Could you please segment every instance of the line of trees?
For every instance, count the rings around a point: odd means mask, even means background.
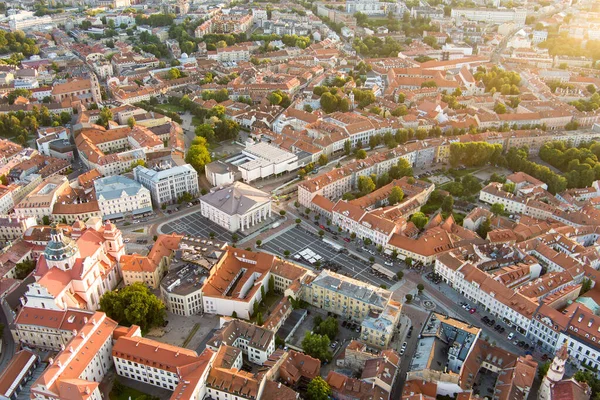
[[[507,153],[506,158],[508,167],[514,171],[522,171],[544,182],[548,185],[548,191],[554,194],[564,191],[567,187],[567,179],[564,177],[552,171],[549,167],[540,165],[527,159],[529,150],[526,146],[520,148],[512,147]]]
[[[450,156],[449,160],[451,165],[455,167],[459,165],[463,165],[468,167],[481,166],[491,163],[496,165],[501,161],[503,148],[501,144],[492,144],[485,142],[473,142],[461,143],[459,142],[450,144]]]
[[[540,158],[554,167],[564,172],[568,188],[589,187],[595,180],[600,179],[600,164],[599,160],[600,152],[600,143],[595,142],[585,143],[577,147],[572,147],[563,141],[553,141],[543,145],[539,153]]]

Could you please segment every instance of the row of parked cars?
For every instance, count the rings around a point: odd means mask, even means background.
[[[483,322],[490,327],[493,327],[495,328],[493,329],[500,333],[504,333],[506,329],[499,324],[498,324],[494,326],[494,324],[497,322],[493,319],[490,320],[489,317],[485,316],[481,318],[482,322]],[[511,334],[509,336],[513,334],[512,331]]]
[[[353,330],[358,333],[359,331],[360,333],[360,325],[354,322],[348,321],[343,321],[342,323],[342,327],[352,330]]]
[[[472,307],[467,303],[463,302],[461,302],[461,307],[467,311],[469,311],[470,314],[474,314],[476,312],[476,308]]]

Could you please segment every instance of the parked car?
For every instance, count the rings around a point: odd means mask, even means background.
[[[476,312],[476,308],[471,308],[469,311],[470,314],[474,314]]]
[[[509,339],[507,340],[512,340],[514,336],[514,333],[512,332],[510,333],[509,334],[507,338]]]

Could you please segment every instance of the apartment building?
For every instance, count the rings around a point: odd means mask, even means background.
[[[451,12],[451,17],[454,19],[466,19],[472,21],[477,21],[489,23],[500,24],[511,22],[515,23],[518,26],[524,26],[526,21],[527,13],[527,9],[519,9],[479,8],[465,9],[467,8],[453,8]]]
[[[401,304],[395,300],[390,300],[382,312],[372,312],[362,321],[361,325],[360,340],[371,347],[380,348],[384,349],[388,348],[393,336],[396,332],[400,320],[401,312]]]
[[[36,368],[38,367],[40,359],[34,352],[25,349],[17,352],[12,358],[4,371],[0,375],[0,393],[4,398],[13,400],[17,398],[20,392],[24,389],[26,384],[31,378]]]
[[[12,212],[15,204],[14,199],[14,189],[18,188],[14,186],[10,186],[0,185],[0,214],[6,215]]]
[[[75,138],[76,147],[84,164],[90,169],[96,169],[104,176],[118,175],[131,169],[132,164],[141,161],[146,162],[146,153],[164,149],[164,143],[153,133],[147,128],[137,125],[132,128],[128,127],[122,127],[108,130],[97,127],[83,129]]]
[[[34,217],[23,217],[7,215],[0,215],[0,241],[12,241],[23,237],[25,231],[32,226],[36,225],[37,221]]]
[[[184,193],[188,193],[195,197],[199,194],[198,175],[194,168],[188,164],[155,170],[140,166],[134,168],[134,179],[140,183],[150,191],[153,203],[157,207],[163,204],[174,204]]]
[[[208,342],[206,347],[216,352],[220,346],[225,345],[238,348],[247,356],[249,361],[255,364],[264,365],[267,360],[275,351],[275,334],[271,331],[262,327],[237,319],[229,319],[223,318],[220,328]]]
[[[50,359],[49,365],[43,373],[33,384],[31,388],[31,398],[43,400],[58,400],[70,398],[73,392],[82,393],[90,400],[101,400],[102,396],[98,385],[112,368],[113,362],[111,355],[113,344],[113,334],[118,324],[103,313],[97,312],[87,321],[79,331],[55,357]]]
[[[220,62],[235,62],[248,61],[250,58],[250,51],[248,47],[244,46],[230,46],[223,48],[219,48],[215,51],[208,52],[207,57],[210,60],[216,60]]]
[[[314,306],[347,318],[357,321],[362,321],[373,311],[381,313],[391,298],[391,292],[387,290],[323,269],[315,279],[307,283],[303,283],[303,299]]]
[[[195,383],[205,381],[209,370],[209,366],[214,356],[213,351],[207,349],[200,356],[194,351],[145,338],[138,333],[133,335],[122,336],[117,339],[112,350],[112,356],[117,375],[162,388],[177,393],[182,387],[191,377],[186,374],[192,372],[199,375],[194,379]],[[188,398],[204,398],[200,397],[186,397]],[[173,398],[177,398],[174,393]]]
[[[57,310],[52,310],[23,306],[19,312],[11,328],[11,333],[15,342],[27,347],[48,350],[58,351],[68,343],[77,333],[94,315],[93,311],[77,309]]]
[[[164,301],[168,311],[178,315],[189,316],[198,314],[203,312],[203,286],[208,278],[209,274],[226,253],[227,244],[208,239],[182,237],[179,243],[180,261],[187,264],[170,266],[167,275],[161,280],[160,285],[161,296]]]
[[[92,73],[89,79],[76,79],[63,83],[58,83],[53,86],[52,91],[52,96],[53,100],[59,103],[66,99],[76,98],[85,104],[98,103],[102,100],[99,83],[95,75]]]
[[[253,312],[254,303],[262,301],[262,292],[268,292],[268,282],[271,269],[277,258],[267,253],[249,251],[236,248],[228,247],[225,254],[212,269],[209,277],[204,283],[202,294],[203,307],[205,313],[217,314],[231,317],[235,313],[238,318],[249,319]]]
[[[147,256],[143,256],[138,254],[126,255],[122,255],[119,262],[125,285],[130,285],[136,282],[141,282],[151,288],[156,289],[159,285],[162,278],[167,272],[175,251],[178,249],[182,236],[174,234],[168,235],[159,235]]]
[[[246,184],[239,182],[234,182],[232,185],[219,189],[200,197],[201,213],[203,217],[207,218],[231,232],[244,231],[256,225],[261,223],[271,217],[271,196],[267,193]]]
[[[97,179],[93,182],[97,201],[104,220],[114,220],[123,219],[127,217],[136,217],[146,215],[152,213],[152,201],[150,191],[134,180],[126,177],[116,175]]]
[[[15,215],[19,217],[34,217],[39,220],[46,216],[52,216],[54,207],[60,195],[69,188],[69,182],[66,176],[56,175],[47,178],[40,184],[23,200],[15,207]]]

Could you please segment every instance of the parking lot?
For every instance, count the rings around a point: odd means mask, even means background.
[[[304,249],[309,248],[315,253],[322,257],[323,262],[321,266],[328,266],[334,264],[332,269],[339,269],[337,272],[359,280],[365,282],[378,286],[383,285],[390,287],[394,282],[387,279],[376,276],[370,272],[372,262],[364,261],[353,254],[339,253],[326,243],[317,235],[300,227],[296,227],[274,237],[268,239],[263,243],[262,248],[269,252],[283,256],[286,250],[290,251],[290,258],[296,262],[310,265],[305,259],[295,259],[295,255]],[[345,242],[338,240],[339,245],[345,246]]]
[[[214,233],[216,239],[223,241],[232,242],[232,234],[224,228],[203,217],[199,211],[194,213],[186,215],[166,223],[159,227],[159,232],[165,234],[169,234],[174,232],[178,234],[183,234],[196,237],[202,237],[209,238],[211,233]],[[241,239],[244,235],[238,232],[237,234]]]

